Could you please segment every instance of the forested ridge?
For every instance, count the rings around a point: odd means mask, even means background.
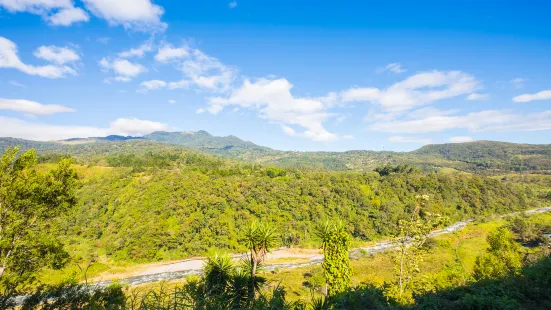
[[[20,145],[22,150],[36,148],[39,154],[67,154],[73,156],[89,158],[125,151],[136,153],[161,149],[191,149],[234,159],[277,166],[318,168],[339,171],[371,171],[380,166],[406,164],[413,165],[427,171],[444,167],[487,175],[512,171],[530,171],[540,173],[551,173],[551,145],[539,145],[521,144],[487,141],[427,145],[413,152],[399,152],[359,150],[343,152],[300,152],[275,150],[246,141],[234,136],[220,137],[212,135],[204,131],[196,132],[157,132],[141,137],[112,136],[48,142],[43,142],[9,138],[0,138],[0,150],[13,146]]]
[[[502,180],[466,174],[427,173],[413,167],[403,166],[386,167],[375,172],[333,172],[321,170],[266,167],[253,164],[228,161],[207,155],[166,151],[140,155],[126,154],[105,157],[106,166],[79,167],[80,174],[84,176],[76,209],[66,219],[64,229],[72,242],[85,242],[116,260],[151,261],[165,259],[174,259],[206,253],[211,248],[240,251],[239,233],[251,220],[261,219],[281,231],[281,243],[296,246],[313,245],[313,228],[320,219],[339,218],[348,223],[347,230],[356,241],[368,241],[391,235],[397,231],[398,220],[407,216],[415,206],[414,193],[430,195],[434,202],[427,211],[447,216],[453,221],[532,208],[544,204],[547,192],[539,192],[515,183],[503,184]]]
[[[185,285],[166,295],[159,291],[153,300],[141,296],[139,305],[130,309],[158,309],[160,302],[176,303],[172,296],[179,296],[190,305],[179,309],[348,309],[399,307],[410,305],[455,304],[444,291],[464,285],[482,286],[484,281],[505,275],[517,276],[522,266],[530,267],[530,260],[522,261],[522,255],[539,259],[546,256],[544,232],[550,227],[519,221],[512,229],[520,241],[544,247],[524,255],[510,233],[502,229],[489,235],[488,242],[497,249],[477,258],[473,280],[467,280],[466,271],[450,274],[441,287],[418,276],[421,258],[432,246],[427,233],[449,223],[467,219],[485,219],[492,216],[546,206],[551,200],[548,176],[512,174],[501,177],[491,177],[452,170],[432,169],[406,164],[380,166],[371,171],[336,171],[307,167],[285,167],[228,159],[175,145],[132,139],[121,141],[62,145],[36,155],[33,149],[17,157],[17,149],[10,149],[2,158],[1,200],[8,213],[3,212],[0,223],[15,223],[21,227],[10,232],[14,237],[3,236],[0,245],[5,274],[0,283],[7,300],[0,295],[0,303],[13,304],[13,291],[36,292],[26,302],[32,310],[45,302],[57,310],[59,304],[99,305],[88,309],[127,309],[130,297],[117,285],[95,291],[72,280],[51,286],[40,287],[41,273],[76,264],[86,280],[87,267],[101,268],[102,263],[131,264],[181,259],[201,255],[208,255],[204,277],[187,279]],[[269,249],[279,246],[318,248],[321,240],[324,253],[323,272],[326,289],[317,288],[311,304],[286,301],[284,288],[275,287],[267,296],[267,279],[257,270]],[[407,269],[396,269],[395,279],[380,287],[352,286],[351,279],[353,272],[348,255],[350,247],[374,240],[391,238],[398,251],[390,257],[396,265],[407,264]],[[514,304],[523,304],[507,280],[504,300]],[[237,264],[227,257],[216,253],[247,253],[249,259]],[[465,292],[459,307],[475,304]],[[545,278],[536,278],[538,287],[545,293]],[[29,266],[26,255],[40,257]],[[489,291],[499,289],[501,284],[492,282]],[[37,228],[26,229],[29,223]]]

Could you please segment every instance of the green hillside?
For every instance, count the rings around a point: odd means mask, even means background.
[[[141,154],[125,153],[105,156],[102,166],[79,166],[78,171],[83,179],[83,185],[79,192],[79,206],[64,220],[67,242],[94,255],[103,255],[115,260],[150,261],[181,258],[205,253],[212,248],[234,251],[242,250],[238,242],[240,231],[255,218],[272,224],[282,233],[280,243],[311,247],[314,242],[313,229],[316,223],[325,218],[341,218],[349,224],[348,229],[357,242],[367,241],[396,233],[398,220],[413,209],[415,204],[414,194],[429,194],[434,199],[429,211],[447,216],[454,221],[492,214],[509,212],[537,206],[546,199],[545,193],[539,193],[514,183],[466,174],[426,173],[416,169],[387,169],[380,173],[342,172],[289,168],[274,168],[225,160],[209,155],[186,151],[167,150]]]
[[[248,141],[241,140],[240,138],[233,136],[220,137],[212,135],[203,130],[194,132],[156,132],[143,136],[144,139],[154,141],[171,144],[178,145],[226,156],[247,160],[254,160],[258,158],[279,152],[266,147],[260,146]]]
[[[529,171],[547,173],[551,171],[551,145],[518,144],[488,141],[481,141],[462,143],[428,145],[411,152],[372,151],[362,150],[342,152],[304,152],[280,151],[257,145],[234,136],[218,137],[203,131],[195,132],[157,132],[141,137],[132,137],[112,136],[100,138],[73,139],[51,142],[43,142],[9,138],[0,138],[0,150],[10,146],[20,145],[22,149],[36,148],[40,155],[61,154],[90,159],[105,155],[126,152],[142,153],[162,149],[193,149],[229,158],[270,165],[297,168],[303,167],[342,171],[371,171],[380,166],[387,165],[410,164],[427,171],[444,167],[483,174],[496,174],[512,171]]]
[[[418,155],[439,156],[447,160],[464,162],[481,169],[488,168],[515,170],[525,169],[534,170],[551,170],[551,144],[545,145],[519,144],[489,141],[474,141],[476,142],[427,145],[411,153]]]

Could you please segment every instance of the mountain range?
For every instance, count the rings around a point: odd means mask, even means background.
[[[426,145],[414,151],[405,152],[355,150],[343,152],[301,152],[276,150],[245,141],[235,136],[214,136],[203,130],[192,132],[165,132],[161,131],[138,137],[112,135],[105,137],[75,138],[65,140],[45,142],[11,138],[0,138],[0,149],[18,145],[23,149],[36,148],[39,154],[65,154],[76,156],[100,152],[101,153],[155,151],[164,148],[186,148],[234,159],[271,165],[322,168],[330,170],[351,170],[368,171],[380,166],[390,164],[409,164],[425,168],[446,167],[464,171],[490,172],[495,171],[527,170],[545,172],[551,170],[551,144],[542,145],[484,141]]]

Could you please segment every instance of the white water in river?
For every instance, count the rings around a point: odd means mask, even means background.
[[[197,275],[202,273],[204,259],[192,259],[152,268],[143,272],[139,275],[117,280],[118,283],[125,284],[130,286],[167,280],[174,280],[184,278],[189,275]],[[283,269],[291,269],[314,265],[323,263],[323,255],[312,253],[288,253],[284,250],[280,250],[270,254],[272,258],[302,258],[309,259],[309,262],[299,263],[273,264],[262,267],[266,270]],[[392,242],[388,241],[382,241],[373,246],[354,249],[350,250],[350,257],[355,257],[385,251],[393,248]],[[431,237],[446,234],[452,233],[461,229],[474,220],[468,220],[459,222],[440,230],[435,231],[430,234]],[[551,212],[551,207],[512,213],[500,216],[504,217],[522,214],[533,214]],[[112,279],[107,281],[100,281],[92,284],[92,287],[104,287],[114,282]],[[21,305],[27,296],[23,295],[15,298],[16,305]],[[234,256],[235,259],[242,258],[244,254]]]
[[[193,260],[188,260],[176,263],[153,268],[145,271],[140,275],[126,278],[118,280],[117,282],[131,286],[159,281],[180,279],[193,274],[201,274],[204,260],[198,259]],[[289,257],[309,259],[309,262],[297,263],[272,264],[262,267],[266,270],[283,269],[290,269],[320,264],[323,260],[323,255],[319,254],[305,254],[293,253],[288,255],[275,255],[283,258]],[[391,241],[382,241],[373,246],[361,248],[353,249],[349,252],[351,257],[357,257],[366,254],[371,254],[388,250],[394,247]],[[430,234],[431,237],[452,233],[461,229],[473,221],[473,219],[459,222],[440,230],[435,231]],[[524,213],[529,214],[543,213],[551,211],[551,207],[512,213],[503,216],[512,216]],[[97,286],[106,286],[112,283],[112,280],[96,282]]]

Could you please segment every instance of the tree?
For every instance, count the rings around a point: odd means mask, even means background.
[[[318,226],[316,232],[317,236],[322,240],[322,247],[324,254],[324,259],[322,265],[326,282],[326,295],[332,296],[345,291],[350,285],[352,273],[352,269],[350,265],[349,252],[351,237],[347,231],[345,225],[341,222],[333,222],[327,221],[323,224]]]
[[[77,173],[71,168],[71,160],[67,159],[61,160],[55,169],[42,173],[36,166],[37,162],[35,150],[30,150],[17,157],[18,148],[8,148],[0,159],[0,286],[7,293],[17,285],[32,280],[36,271],[45,266],[60,268],[67,261],[68,255],[63,249],[62,245],[52,232],[55,227],[55,219],[73,207],[76,203],[75,191],[78,185]]]
[[[409,220],[399,220],[399,232],[393,239],[393,245],[397,250],[394,258],[395,266],[394,270],[395,274],[396,282],[390,284],[387,289],[386,295],[392,297],[398,301],[403,303],[408,299],[404,294],[410,287],[416,274],[420,272],[420,264],[422,261],[423,247],[431,231],[446,221],[446,219],[437,214],[432,214],[428,212],[423,212],[423,217],[420,216],[423,207],[427,205],[430,199],[428,195],[416,195],[417,204],[415,210]]]
[[[250,273],[251,277],[250,280],[249,299],[254,299],[255,289],[257,285],[256,280],[257,267],[264,261],[265,257],[270,250],[278,245],[278,236],[276,233],[275,229],[267,225],[254,222],[247,228],[245,235],[245,240],[247,247],[249,250],[249,255],[248,259],[250,264]]]
[[[489,234],[487,238],[487,241],[490,247],[485,251],[487,252],[477,257],[474,268],[474,277],[477,279],[481,279],[496,278],[502,276],[511,274],[515,275],[519,273],[522,267],[522,263],[519,246],[514,240],[512,233],[506,228],[502,227],[496,231]]]

